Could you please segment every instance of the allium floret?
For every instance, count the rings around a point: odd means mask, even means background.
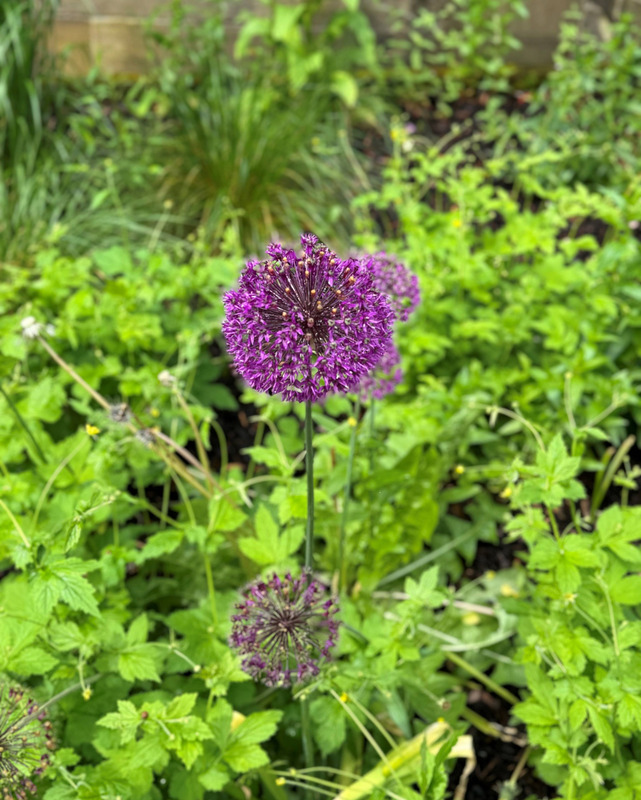
[[[372,265],[364,259],[341,259],[311,234],[301,236],[302,254],[273,243],[268,247],[266,260],[249,262],[241,275],[238,289],[228,292],[224,298],[226,317],[222,327],[236,369],[253,389],[271,394],[281,394],[286,401],[317,401],[334,392],[345,392],[376,365],[390,341],[394,316],[389,299],[375,287]]]
[[[0,788],[2,792],[2,800],[25,800],[27,793],[35,794],[36,787],[31,778],[40,776],[50,764],[49,750],[53,750],[55,746],[50,722],[45,718],[46,714],[22,687],[1,686],[0,691]]]
[[[296,579],[288,572],[282,579],[275,573],[268,581],[258,580],[245,587],[242,601],[236,605],[237,613],[232,616],[232,630],[229,643],[242,657],[242,669],[254,678],[270,686],[290,686],[295,682],[304,683],[319,674],[319,665],[329,658],[330,651],[336,644],[339,623],[335,618],[338,608],[336,600],[329,595],[328,587],[312,577],[310,571],[306,570]]]
[[[377,290],[388,296],[397,319],[403,322],[407,321],[410,315],[418,305],[420,301],[420,295],[417,276],[410,272],[405,266],[384,252],[380,252],[372,256],[365,257],[363,261],[371,261],[372,268],[374,273],[374,285]]]
[[[375,368],[351,389],[357,393],[362,401],[366,401],[372,398],[379,399],[392,392],[401,381],[403,377],[403,373],[400,367],[400,353],[391,341],[385,352]]]

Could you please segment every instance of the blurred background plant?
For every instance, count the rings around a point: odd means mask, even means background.
[[[607,676],[639,674],[638,561],[633,544],[639,537],[639,285],[641,194],[635,97],[640,48],[633,20],[622,15],[603,42],[566,18],[553,71],[537,83],[513,70],[511,22],[526,10],[522,1],[458,0],[404,21],[387,8],[394,41],[376,41],[369,13],[357,2],[266,3],[262,15],[236,17],[237,4],[212,2],[191,17],[180,2],[171,3],[167,29],[149,25],[149,73],[135,78],[64,77],[60,62],[45,62],[42,44],[54,6],[2,6],[2,84],[0,234],[0,668],[45,693],[91,673],[104,674],[86,695],[64,698],[57,721],[60,743],[47,800],[110,796],[199,800],[208,792],[286,800],[320,779],[340,797],[364,797],[372,785],[401,797],[438,796],[503,782],[502,797],[558,795],[576,800],[633,800],[639,782],[638,685]],[[306,515],[301,417],[291,406],[245,389],[231,374],[220,338],[223,292],[272,236],[290,242],[309,227],[340,252],[387,250],[418,275],[424,303],[397,336],[405,379],[373,409],[351,397],[333,397],[313,412],[316,431],[317,564],[327,582],[345,580],[341,601],[345,625],[336,662],[309,693],[315,746],[325,777],[302,771],[298,701],[247,682],[227,646],[228,615],[239,587],[258,574],[295,566]],[[149,445],[169,440],[184,469]],[[479,767],[475,769],[465,731],[472,732]],[[438,756],[429,748],[449,735]],[[341,529],[348,543],[339,563]]]

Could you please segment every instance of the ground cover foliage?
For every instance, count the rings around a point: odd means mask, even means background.
[[[566,18],[553,72],[527,87],[510,66],[510,20],[527,12],[520,1],[460,0],[407,20],[390,11],[391,40],[377,43],[368,15],[356,0],[334,6],[310,1],[269,5],[263,17],[240,17],[233,48],[224,36],[234,6],[216,2],[192,28],[176,2],[169,31],[150,30],[151,74],[136,81],[64,80],[43,60],[47,13],[26,2],[1,10],[2,86],[0,225],[0,683],[27,691],[0,694],[0,781],[8,781],[9,752],[30,751],[21,765],[46,800],[235,797],[549,798],[636,800],[641,794],[641,669],[638,355],[641,347],[639,124],[635,103],[641,48],[631,19],[614,20],[604,42],[583,31],[577,14]],[[405,377],[395,391],[378,402],[336,395],[313,407],[315,463],[315,572],[338,596],[341,624],[332,658],[313,681],[289,689],[264,687],[246,675],[228,641],[239,592],[256,577],[301,570],[307,513],[302,407],[249,390],[232,374],[221,333],[223,302],[249,255],[261,255],[270,238],[294,244],[302,230],[312,230],[341,254],[391,252],[419,277],[422,304],[395,332]],[[41,739],[17,740],[6,724],[51,699]],[[487,748],[507,753],[501,766],[483,757]]]

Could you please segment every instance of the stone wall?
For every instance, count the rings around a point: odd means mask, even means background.
[[[125,75],[138,74],[146,68],[143,26],[151,15],[156,15],[156,24],[163,26],[162,8],[166,7],[166,0],[61,0],[51,40],[51,49],[56,52],[67,50],[69,54],[67,69],[72,73],[81,74],[97,63],[106,74]],[[573,0],[528,0],[529,18],[514,23],[513,32],[522,42],[522,49],[514,53],[514,61],[523,66],[544,67],[549,65],[557,40],[560,21],[564,14],[573,4]],[[602,35],[607,36],[608,20],[624,11],[631,11],[641,16],[641,0],[581,0],[580,4],[585,24]],[[380,36],[385,37],[385,15],[380,6],[392,2],[396,9],[401,8],[411,13],[412,9],[421,6],[433,6],[443,0],[363,0],[363,6],[370,14]],[[239,4],[260,14],[265,7],[257,0],[235,0]],[[333,0],[338,6],[341,0]]]

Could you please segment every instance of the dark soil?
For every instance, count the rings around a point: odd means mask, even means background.
[[[475,769],[469,777],[464,796],[465,800],[497,800],[504,784],[511,779],[524,753],[527,743],[523,726],[516,727],[510,726],[510,707],[505,701],[479,689],[471,692],[468,699],[468,707],[496,726],[500,737],[489,736],[472,727],[469,732],[473,740],[476,763]],[[504,794],[505,798],[524,798],[532,796],[544,799],[554,797],[557,792],[536,777],[532,768],[526,764],[521,770],[517,780],[515,794]],[[450,775],[449,789],[452,794],[460,783],[465,767],[465,763],[461,760]]]

